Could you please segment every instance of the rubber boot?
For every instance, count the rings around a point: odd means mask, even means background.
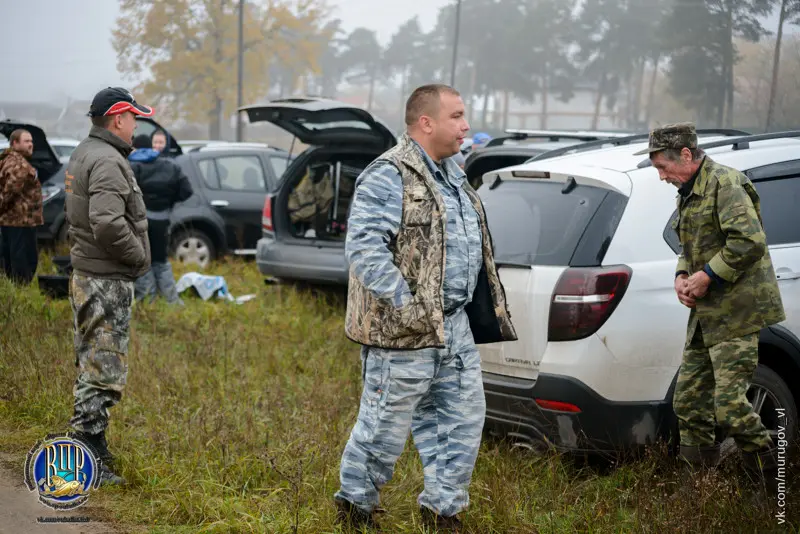
[[[120,485],[125,483],[125,479],[115,473],[115,459],[109,450],[104,431],[96,434],[90,434],[82,432],[76,432],[76,437],[80,439],[91,446],[100,463],[99,469],[100,485]]]
[[[743,464],[751,479],[758,489],[757,494],[757,500],[764,506],[771,500],[777,499],[779,481],[777,480],[779,464],[778,453],[778,449],[772,446],[768,446],[758,451],[748,453],[742,452]]]

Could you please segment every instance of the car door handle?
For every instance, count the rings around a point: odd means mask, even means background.
[[[230,203],[226,200],[212,200],[210,203],[212,207],[227,207]]]
[[[785,270],[781,270],[779,269],[776,274],[777,280],[791,280],[800,279],[800,272],[792,272],[787,269]]]

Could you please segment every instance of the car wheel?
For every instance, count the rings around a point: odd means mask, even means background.
[[[213,242],[206,234],[197,230],[182,230],[171,240],[171,254],[178,262],[196,265],[202,268],[207,267],[215,256],[215,250]]]
[[[58,231],[56,241],[57,239],[57,243],[68,243],[68,239],[69,223],[66,221],[64,221]]]
[[[797,428],[797,409],[795,399],[785,381],[774,371],[760,363],[755,371],[747,397],[776,444],[779,438],[779,431],[782,438],[792,443],[796,434]],[[737,448],[733,438],[726,438],[721,444],[721,454],[723,458],[733,453]],[[781,432],[778,427],[784,427]]]

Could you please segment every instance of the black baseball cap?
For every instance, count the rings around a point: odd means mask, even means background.
[[[106,116],[120,114],[129,111],[137,115],[148,117],[152,116],[155,112],[153,108],[137,103],[131,93],[125,89],[120,87],[109,87],[102,90],[96,94],[92,101],[88,115],[92,117]]]

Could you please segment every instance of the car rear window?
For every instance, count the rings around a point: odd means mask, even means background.
[[[484,203],[495,250],[495,258],[498,263],[556,266],[591,266],[600,265],[627,203],[627,198],[622,194],[597,187],[576,184],[573,188],[565,188],[565,183],[532,180],[504,180],[493,187],[485,186],[479,191]]]

